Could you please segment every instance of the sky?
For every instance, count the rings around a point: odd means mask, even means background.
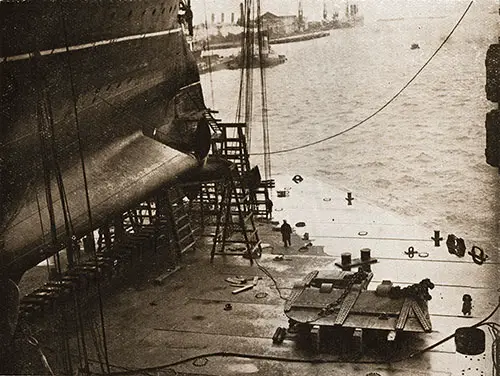
[[[376,19],[407,17],[449,16],[453,13],[462,13],[471,0],[352,0],[348,2],[357,4],[361,14],[365,17],[365,23],[378,20]],[[229,21],[231,13],[235,12],[235,18],[238,18],[240,0],[192,0],[192,6],[194,13],[194,20],[196,24],[204,22],[205,18],[210,21],[212,12],[216,16],[216,21],[220,21],[221,13],[225,12],[225,19]],[[345,9],[346,0],[302,0],[304,15],[308,20],[318,20],[322,19],[323,4],[326,3],[329,14],[334,9],[341,10]],[[269,11],[279,15],[297,15],[299,0],[261,0],[262,13]],[[473,7],[484,9],[490,7],[493,11],[499,8],[498,0],[475,0]]]

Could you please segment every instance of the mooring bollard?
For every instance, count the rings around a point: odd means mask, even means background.
[[[352,197],[352,193],[351,192],[347,192],[347,196],[346,200],[348,201],[348,205],[352,205],[352,201],[355,199]]]
[[[440,237],[440,232],[439,230],[435,230],[434,232],[434,236],[430,238],[435,241],[434,242],[435,247],[439,247],[440,245],[440,241],[444,240],[442,239],[444,238]]]
[[[371,254],[371,249],[368,248],[364,248],[360,250],[360,255],[361,261],[368,261],[371,257],[370,252]]]
[[[342,270],[346,270],[346,271],[350,270],[351,258],[351,253],[347,252],[341,254],[341,262]]]

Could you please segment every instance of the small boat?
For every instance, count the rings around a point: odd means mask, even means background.
[[[203,74],[211,71],[212,72],[223,69],[227,69],[227,63],[232,60],[232,56],[227,57],[221,56],[217,54],[202,54],[197,60],[198,69],[200,74]]]
[[[252,57],[249,56],[248,63],[244,53],[249,49],[242,49],[238,55],[234,57],[226,63],[228,69],[239,69],[246,66],[258,68],[260,66],[264,68],[267,67],[272,67],[277,65],[282,64],[287,60],[285,55],[278,54],[270,48],[269,39],[267,33],[263,33],[261,37],[262,39],[262,50],[259,54],[258,47],[258,41],[255,41],[256,47]]]
[[[252,67],[259,67],[261,64],[264,68],[268,67],[272,67],[283,63],[287,60],[285,55],[279,55],[273,51],[262,53],[262,59],[257,52],[253,55],[252,62],[250,63]],[[226,63],[229,70],[230,69],[239,69],[245,66],[245,59],[243,59],[241,54],[239,54]]]

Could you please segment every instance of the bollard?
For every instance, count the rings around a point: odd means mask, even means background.
[[[350,270],[351,258],[351,253],[347,252],[341,254],[341,265],[343,270]]]
[[[440,232],[439,230],[435,230],[434,232],[434,236],[430,238],[435,241],[434,242],[435,247],[439,247],[440,245],[440,241],[444,240],[442,239],[444,238],[440,237]]]
[[[352,201],[355,199],[352,197],[352,193],[351,192],[347,192],[347,196],[346,200],[348,201],[348,205],[352,205]]]
[[[370,252],[372,251],[368,248],[364,248],[360,250],[360,255],[361,261],[368,261],[371,257]]]

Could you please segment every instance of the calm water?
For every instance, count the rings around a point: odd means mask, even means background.
[[[273,173],[301,173],[319,178],[341,188],[345,188],[379,206],[413,218],[416,222],[447,233],[453,233],[490,249],[496,245],[497,232],[497,170],[487,165],[484,158],[485,138],[484,115],[495,106],[485,99],[485,55],[488,44],[496,42],[498,33],[495,3],[475,4],[455,34],[416,80],[385,110],[358,128],[332,140],[301,150],[272,156]],[[404,85],[432,54],[450,31],[467,4],[462,4],[431,18],[423,16],[394,21],[374,21],[360,28],[333,31],[329,37],[305,42],[274,46],[275,51],[287,55],[288,61],[283,65],[267,70],[268,104],[272,150],[281,150],[317,140],[352,126],[378,109]],[[219,117],[226,121],[234,121],[239,85],[239,71],[220,71],[201,77],[208,105],[220,111]],[[253,152],[260,152],[261,131],[259,122],[255,121],[253,127]],[[411,43],[419,43],[420,49],[410,50]],[[256,156],[254,163],[263,164]],[[255,70],[255,82],[260,77]],[[213,90],[215,102],[210,99]]]

